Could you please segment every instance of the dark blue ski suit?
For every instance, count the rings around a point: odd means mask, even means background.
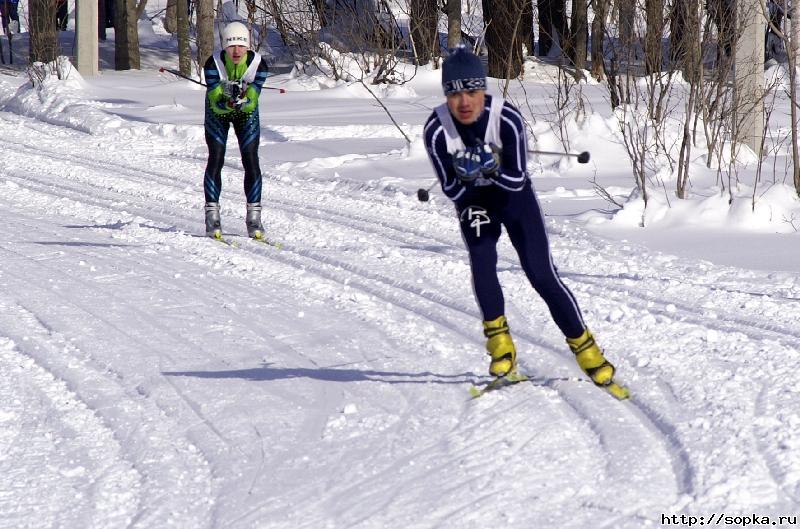
[[[502,142],[499,171],[490,176],[465,183],[460,180],[453,167],[453,155],[448,151],[443,124],[435,111],[425,124],[424,142],[444,192],[455,204],[460,221],[460,228],[469,253],[474,292],[485,321],[491,321],[504,314],[504,299],[497,273],[497,244],[503,225],[519,257],[521,265],[534,289],[545,301],[555,322],[566,337],[580,337],[586,328],[576,299],[560,278],[553,263],[543,216],[526,169],[527,151],[526,131],[523,119],[518,110],[508,102],[504,102],[499,117],[499,137]],[[465,146],[469,147],[485,139],[489,122],[492,97],[487,94],[484,111],[474,123],[466,126],[454,119],[454,124]]]

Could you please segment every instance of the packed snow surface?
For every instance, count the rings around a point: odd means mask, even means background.
[[[276,76],[269,81],[290,90],[262,94],[261,164],[264,171],[264,224],[279,248],[246,239],[241,165],[232,133],[223,174],[222,222],[232,248],[203,237],[202,184],[206,153],[202,124],[203,93],[190,83],[145,69],[48,81],[34,90],[24,76],[0,75],[0,356],[0,528],[100,528],[419,529],[476,527],[625,528],[658,527],[670,516],[712,517],[768,516],[779,526],[800,507],[800,357],[798,236],[789,222],[800,208],[785,183],[760,199],[784,220],[760,211],[732,210],[707,187],[708,196],[676,210],[654,201],[652,226],[639,228],[642,212],[634,196],[618,211],[594,193],[594,178],[622,201],[634,187],[627,160],[606,118],[593,118],[574,134],[574,149],[593,151],[593,163],[586,167],[548,157],[532,158],[529,168],[546,214],[554,259],[603,347],[634,395],[629,402],[617,402],[583,377],[541,300],[530,287],[507,240],[501,242],[499,270],[522,368],[533,380],[470,401],[469,386],[488,381],[480,318],[472,293],[467,259],[451,206],[434,188],[432,202],[418,203],[415,190],[433,182],[420,137],[424,120],[441,98],[434,72],[420,72],[415,84],[382,99],[412,141],[411,146],[360,84],[310,90],[294,76]],[[548,85],[533,80],[528,95],[534,103],[547,103]],[[539,149],[556,146],[539,120]]]

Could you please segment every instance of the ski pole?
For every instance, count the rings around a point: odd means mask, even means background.
[[[549,155],[567,157],[573,157],[577,158],[578,163],[585,164],[590,161],[590,153],[586,151],[579,153],[562,152],[552,151],[528,150],[529,153],[544,155]],[[423,188],[418,189],[417,194],[418,201],[427,202],[429,199],[429,191],[438,183],[438,179],[429,187],[427,189]]]
[[[573,157],[577,158],[578,163],[585,164],[590,161],[590,153],[586,151],[579,153],[562,152],[552,151],[528,150],[529,153],[537,154],[542,155],[547,155],[567,157]]]
[[[160,73],[166,72],[170,73],[176,76],[187,80],[202,86],[207,86],[206,84],[192,78],[183,74],[177,70],[172,69],[164,67],[160,67],[159,70]],[[265,86],[261,89],[276,90],[282,94],[286,92],[284,88],[268,87]]]
[[[160,73],[166,72],[170,73],[176,76],[192,82],[199,85],[203,86],[207,86],[206,84],[192,78],[181,73],[180,71],[164,67],[159,68]]]

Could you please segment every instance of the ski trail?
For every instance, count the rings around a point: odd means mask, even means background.
[[[448,297],[409,282],[395,279],[336,258],[323,251],[311,250],[290,244],[284,244],[284,251],[276,253],[268,249],[247,249],[285,264],[294,269],[312,270],[318,275],[340,284],[345,283],[358,290],[383,299],[416,314],[427,314],[430,319],[441,325],[447,325],[451,331],[468,338],[472,335],[460,331],[462,316],[471,314],[474,310],[471,300],[454,304]],[[90,195],[94,206],[112,208],[117,198],[109,192],[86,193],[81,188],[81,184],[72,181],[62,182],[50,181],[43,185],[18,179],[17,184],[38,192],[55,192],[59,196],[70,196],[73,200],[81,201],[81,195]],[[637,433],[634,428],[625,435],[611,434],[592,411],[578,410],[573,412],[578,422],[594,421],[594,427],[588,431],[598,439],[595,448],[610,453],[612,457],[602,467],[614,467],[613,460],[622,450],[623,446],[617,439],[631,438],[631,433]],[[147,215],[146,220],[157,223],[182,220],[181,215],[160,216],[144,209],[143,199],[135,195],[126,199],[127,209],[139,215]],[[332,217],[326,220],[336,231],[351,230],[355,227],[353,221]],[[648,476],[651,483],[658,483],[662,490],[674,488],[651,478],[663,464],[656,459],[652,469],[641,473]],[[646,435],[637,435],[639,447],[658,447],[658,442]],[[622,478],[620,469],[611,468],[612,474],[609,478],[612,482]],[[441,317],[442,307],[456,311],[455,317]],[[433,304],[431,308],[426,309],[419,305],[418,296]],[[419,241],[399,240],[395,236],[395,243],[400,242],[406,245],[418,245]],[[317,215],[310,218],[317,223],[323,220]],[[194,220],[184,215],[187,224]],[[106,194],[108,199],[97,200]],[[165,235],[176,234],[168,230]],[[291,213],[300,214],[295,208]],[[83,177],[87,183],[92,179]],[[371,235],[378,235],[373,229]],[[257,509],[253,515],[260,515]],[[675,466],[667,463],[667,468]]]
[[[578,229],[548,226],[557,262],[563,258],[562,274],[582,301],[582,306],[634,392],[633,402],[618,404],[577,376],[577,368],[512,258],[501,257],[501,275],[524,369],[534,375],[534,381],[466,403],[466,385],[486,369],[479,345],[476,311],[465,277],[469,274],[455,223],[448,212],[414,204],[412,199],[372,193],[355,197],[349,188],[304,179],[302,187],[280,178],[264,182],[270,201],[270,229],[285,243],[282,251],[238,239],[240,248],[230,249],[191,234],[202,229],[197,196],[203,160],[187,156],[185,147],[140,145],[109,163],[91,149],[65,156],[66,168],[53,163],[65,154],[52,147],[14,140],[9,145],[25,154],[27,167],[8,167],[4,187],[18,207],[79,218],[87,232],[149,249],[155,257],[130,256],[129,267],[144,264],[161,290],[170,289],[170,266],[163,259],[173,259],[214,275],[299,293],[288,306],[273,306],[278,313],[319,309],[312,321],[325,321],[325,306],[338,312],[330,327],[357,322],[363,341],[343,337],[342,366],[320,366],[311,351],[298,350],[291,337],[275,331],[274,322],[251,322],[225,292],[234,282],[200,288],[181,282],[166,302],[176,304],[179,295],[227,305],[233,324],[208,323],[207,332],[220,333],[219,345],[231,342],[230,332],[248,330],[238,345],[259,344],[279,366],[292,361],[291,376],[300,376],[311,395],[301,396],[287,379],[270,386],[276,398],[240,393],[241,398],[306,407],[278,418],[293,432],[325,440],[321,447],[305,442],[306,456],[289,442],[272,443],[270,455],[258,423],[238,440],[225,435],[224,404],[209,404],[191,380],[280,380],[288,370],[267,365],[256,369],[236,367],[253,360],[244,353],[201,351],[202,362],[167,352],[157,354],[169,391],[156,381],[139,385],[142,399],[170,395],[158,408],[188,410],[171,416],[209,456],[222,438],[226,453],[211,462],[230,480],[243,471],[251,498],[223,497],[233,506],[216,505],[214,518],[243,528],[265,520],[263,527],[407,526],[424,528],[449,523],[479,523],[489,515],[510,526],[599,527],[639,527],[653,511],[676,512],[696,506],[738,507],[767,504],[776,488],[789,498],[797,496],[796,461],[782,457],[795,440],[792,414],[782,426],[768,423],[792,386],[791,367],[771,364],[769,353],[796,355],[792,315],[800,289],[790,281],[753,293],[701,264],[676,265],[662,258],[629,273],[620,273],[619,262],[643,263],[639,249],[615,247]],[[174,334],[151,318],[139,316],[144,333],[131,333],[99,314],[84,310],[127,341],[142,343],[149,332],[175,347],[192,333]],[[771,427],[731,439],[732,428],[723,420],[712,424],[701,416],[706,405],[716,417],[743,413]],[[696,352],[691,370],[712,375],[699,381],[658,345],[661,335],[684,337],[674,347]],[[277,470],[287,485],[276,497],[260,497],[269,487],[258,475],[263,468],[281,469],[280,457],[302,470],[296,478],[289,470]],[[771,389],[734,373],[737,354],[756,355],[765,365],[751,378],[775,380]],[[223,225],[243,234],[243,208],[225,205]],[[740,477],[723,487],[713,468],[733,468]],[[36,124],[87,146],[97,140]],[[559,492],[543,482],[543,475],[575,486]],[[578,502],[582,518],[572,519],[563,512],[563,504]],[[443,505],[426,500],[428,490],[447,491]],[[760,484],[763,494],[743,497],[747,481]],[[284,163],[279,172],[303,171],[305,166]],[[291,501],[298,496],[312,497],[298,511]],[[413,369],[421,353],[431,369]],[[351,452],[364,453],[363,461],[352,468]],[[332,477],[305,483],[300,477],[308,474]],[[224,184],[239,198],[238,180]],[[619,344],[641,344],[641,349],[625,351]],[[102,251],[92,251],[91,260],[102,259]],[[368,403],[391,402],[382,410]],[[511,509],[496,501],[506,495]],[[500,254],[514,256],[506,243]],[[14,128],[28,120],[12,120]],[[715,450],[697,451],[713,443]]]
[[[3,476],[2,485],[3,497],[9,497],[12,488],[25,488],[25,501],[13,504],[0,499],[0,526],[17,528],[82,526],[96,528],[125,526],[135,514],[140,502],[141,476],[123,455],[124,450],[109,428],[64,384],[19,351],[15,343],[7,338],[0,338],[0,385],[4,395],[16,395],[12,402],[4,402],[0,416],[0,472]],[[0,298],[0,311],[8,313],[19,309]],[[31,512],[36,512],[36,522],[30,519]],[[45,468],[41,464],[42,460],[50,462]]]
[[[27,300],[5,298],[0,324],[19,346],[21,352],[70,385],[78,398],[98,416],[97,420],[113,433],[115,439],[124,440],[120,448],[121,454],[139,474],[138,512],[127,514],[131,527],[151,527],[157,521],[166,525],[207,527],[212,482],[205,462],[191,443],[181,436],[175,436],[176,425],[167,419],[152,401],[142,397],[143,386],[127,379],[125,374],[116,370],[104,359],[95,357],[90,343],[99,336],[118,337],[116,354],[124,354],[125,350],[132,348],[127,354],[136,356],[144,352],[137,350],[135,341],[122,325],[113,322],[113,313],[130,315],[128,310],[120,311],[120,299],[104,301],[105,290],[91,288],[91,283],[83,282],[84,299],[77,299],[71,287],[61,296],[58,291],[70,284],[72,280],[64,278],[64,268],[55,264],[51,258],[32,260],[8,248],[13,238],[0,249],[4,262],[26,261],[25,270],[38,270],[37,277],[52,278],[41,286],[30,282],[30,277],[18,275],[13,269],[6,269],[2,276],[3,290],[7,292],[26,292]],[[28,223],[15,226],[12,222],[10,232],[48,239],[48,233],[38,234],[36,224]],[[139,453],[173,453],[170,459],[140,459]],[[117,307],[106,317],[91,307],[98,303],[102,306]],[[74,330],[79,330],[80,338],[70,337]],[[110,473],[110,479],[120,478]],[[165,496],[164,490],[174,491]]]

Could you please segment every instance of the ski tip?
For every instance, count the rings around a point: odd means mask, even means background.
[[[282,243],[268,239],[261,234],[260,235],[251,237],[253,241],[262,243],[273,247],[278,250],[282,249]]]
[[[494,378],[483,387],[473,386],[470,387],[469,392],[473,399],[480,397],[485,394],[496,390],[523,382],[529,381],[530,379],[527,375],[514,371],[513,371],[506,375],[506,376]]]
[[[526,375],[517,371],[513,371],[505,377],[506,381],[511,383],[524,382],[531,379]]]
[[[214,232],[208,235],[212,240],[213,240],[232,247],[238,247],[236,243],[225,238],[224,238],[220,232]]]
[[[630,398],[630,392],[628,388],[619,384],[615,382],[613,382],[605,387],[606,391],[618,400],[626,400]]]

